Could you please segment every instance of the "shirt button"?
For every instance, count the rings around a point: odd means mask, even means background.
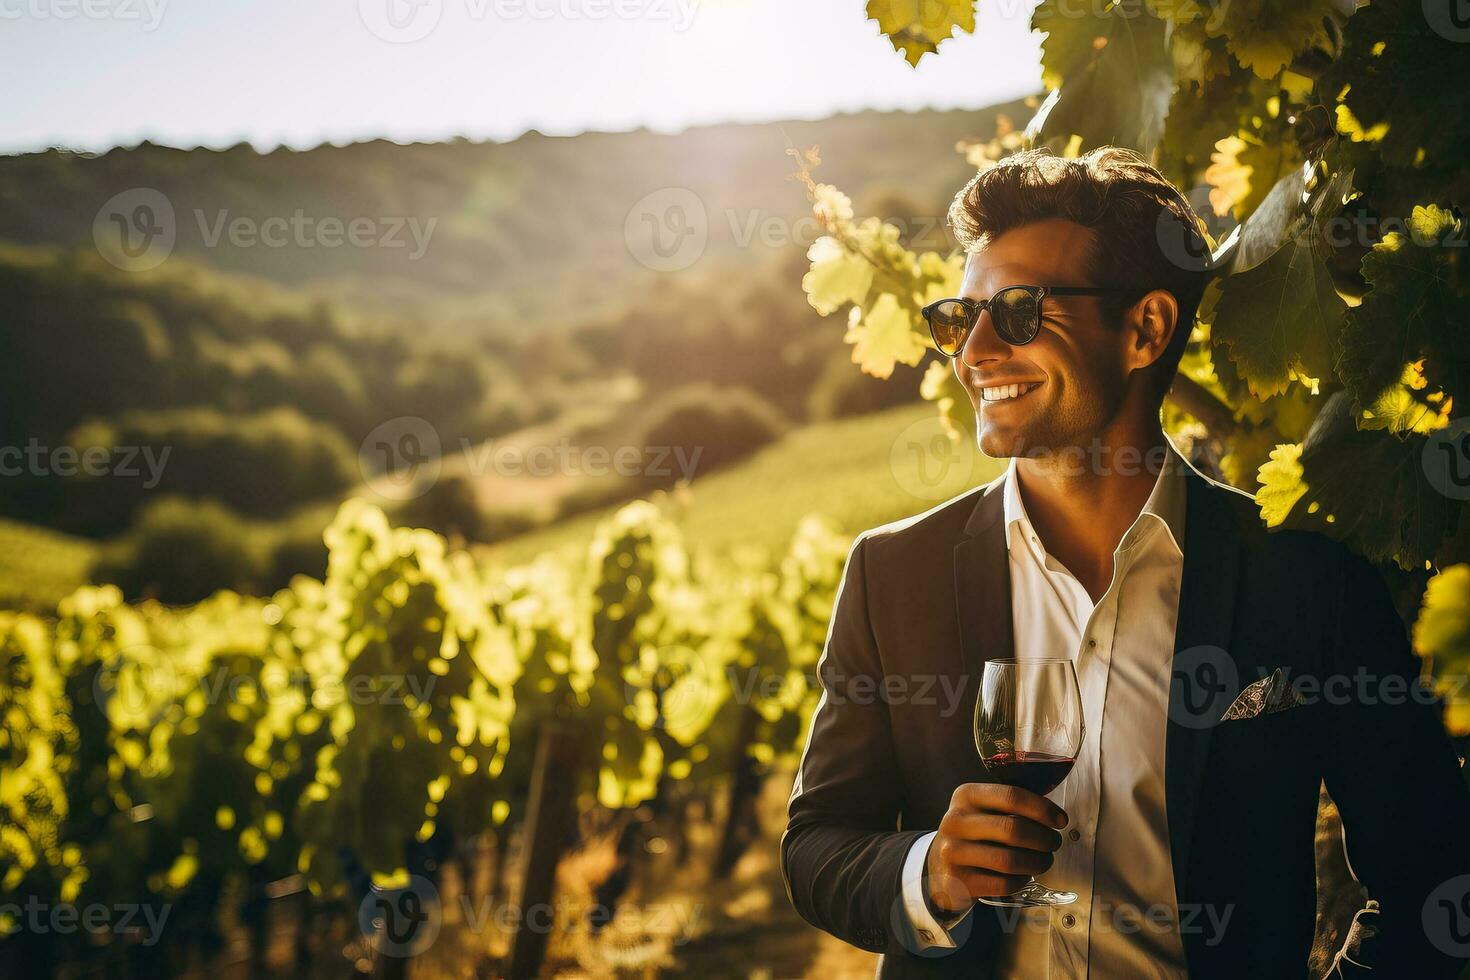
[[[1068,834],[1070,840],[1074,842],[1080,840],[1081,835],[1079,830],[1071,829]]]
[[[1095,648],[1098,642],[1094,639],[1090,638],[1088,641],[1088,648]]]
[[[1068,913],[1062,916],[1062,922],[1063,926],[1070,929],[1075,926],[1076,922],[1075,915]]]

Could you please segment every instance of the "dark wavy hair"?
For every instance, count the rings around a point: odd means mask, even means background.
[[[1059,217],[1090,229],[1093,244],[1086,262],[1091,285],[1138,289],[1137,294],[1104,304],[1106,313],[1114,322],[1150,289],[1170,291],[1179,306],[1179,319],[1168,347],[1153,367],[1155,396],[1161,401],[1174,378],[1192,328],[1200,300],[1211,277],[1208,243],[1200,220],[1184,195],[1134,151],[1106,145],[1073,159],[1039,149],[1020,152],[975,175],[954,198],[947,216],[958,242],[967,252],[983,248],[988,242],[1017,227]]]

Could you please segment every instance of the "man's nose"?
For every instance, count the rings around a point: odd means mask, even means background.
[[[960,357],[967,367],[975,368],[987,360],[1008,358],[1013,348],[999,337],[989,310],[985,309],[980,313],[974,326],[969,333],[960,352]]]

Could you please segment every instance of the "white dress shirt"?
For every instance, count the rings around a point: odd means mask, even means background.
[[[1008,980],[1063,980],[1185,977],[1166,813],[1164,770],[1169,678],[1182,577],[1185,505],[1184,462],[1170,444],[1151,495],[1115,550],[1113,578],[1097,605],[1074,575],[1045,551],[1026,514],[1018,488],[1015,457],[1004,476],[1003,505],[1011,586],[1015,657],[1021,659],[1069,657],[1074,660],[1083,706],[1085,737],[1073,771],[1049,797],[1070,815],[1053,866],[1037,878],[1054,889],[1078,893],[1076,903],[1049,909],[998,909],[1002,923],[997,975]],[[923,873],[932,832],[915,841],[903,870],[903,900],[921,948],[956,945],[924,903]],[[952,930],[969,912],[946,921]]]

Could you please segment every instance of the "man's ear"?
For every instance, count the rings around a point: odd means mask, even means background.
[[[1125,355],[1129,369],[1146,368],[1160,358],[1168,346],[1175,330],[1179,328],[1178,319],[1179,310],[1177,301],[1171,293],[1165,290],[1157,289],[1149,292],[1137,302],[1129,312],[1128,318],[1130,341]]]

